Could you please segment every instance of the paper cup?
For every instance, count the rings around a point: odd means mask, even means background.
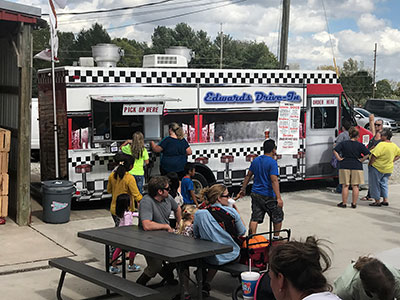
[[[264,132],[265,136],[265,139],[269,139],[270,135],[270,130],[268,127],[267,130],[266,128]]]
[[[257,282],[260,276],[260,274],[256,272],[243,272],[241,273],[242,285],[243,299],[246,300],[253,300],[254,298],[254,293],[256,285]]]

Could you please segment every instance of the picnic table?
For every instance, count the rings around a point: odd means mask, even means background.
[[[117,247],[127,251],[134,251],[141,254],[167,261],[172,263],[176,263],[179,277],[180,285],[181,299],[184,299],[183,284],[183,271],[185,267],[183,263],[187,261],[195,261],[199,271],[197,274],[197,287],[198,299],[202,299],[202,259],[207,257],[232,251],[232,246],[183,236],[160,230],[158,231],[145,231],[140,229],[136,226],[124,226],[122,227],[117,227],[78,232],[78,237],[100,243],[105,245],[105,258],[106,272],[108,272],[109,266],[109,246]],[[125,278],[125,263],[123,263],[123,278]],[[125,260],[125,254],[122,259]]]

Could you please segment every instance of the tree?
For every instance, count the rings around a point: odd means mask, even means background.
[[[364,69],[364,65],[363,62],[359,62],[351,58],[343,63],[340,74],[340,80],[342,84],[344,90],[348,96],[352,98],[355,104],[361,104],[365,102],[365,100],[372,97],[372,84],[373,80],[370,71]]]
[[[111,39],[107,32],[101,24],[95,23],[89,30],[82,29],[77,36],[75,42],[71,48],[71,58],[76,61],[81,57],[86,57],[92,55],[92,51],[91,47],[97,44],[102,43],[111,43]]]
[[[112,43],[116,44],[116,45],[124,50],[124,55],[118,63],[117,67],[141,67],[142,65],[143,56],[148,47],[146,43],[140,43],[133,40],[129,40],[125,38],[119,39],[121,38],[112,39]]]
[[[393,91],[390,82],[386,79],[384,79],[377,82],[376,83],[376,87],[375,98],[388,98],[392,97]]]
[[[317,67],[317,70],[328,70],[336,72],[335,67],[331,65],[321,65]]]

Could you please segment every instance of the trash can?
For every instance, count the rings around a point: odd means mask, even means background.
[[[42,182],[42,192],[43,198],[42,202],[43,210],[43,221],[47,223],[52,223],[56,224],[69,222],[70,218],[71,204],[71,199],[75,189],[73,182],[68,181],[64,180],[52,180]]]

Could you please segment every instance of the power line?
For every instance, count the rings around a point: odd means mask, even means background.
[[[175,11],[179,9],[189,8],[193,8],[193,7],[210,5],[218,3],[226,2],[229,0],[223,0],[219,1],[215,1],[197,4],[193,5],[194,4],[178,6],[170,8],[155,9],[153,10],[144,11],[133,13],[135,12],[120,14],[113,14],[99,17],[95,18],[87,18],[79,20],[73,21],[69,20],[63,21],[58,21],[58,24],[64,24],[69,23],[67,24],[76,23],[82,23],[86,22],[90,20],[98,20],[110,18],[114,18],[116,17],[129,15],[131,16],[135,16],[139,15],[141,16],[145,15],[152,14],[174,10]],[[205,1],[203,0],[192,0],[183,2],[184,3],[190,3],[198,1]]]
[[[127,7],[118,8],[102,10],[95,10],[91,11],[79,12],[61,13],[57,14],[57,16],[72,15],[94,14],[100,13],[117,11],[124,10],[139,8],[151,6],[153,6],[173,1],[175,0],[162,0],[162,1],[150,3],[147,3],[139,5]],[[41,15],[48,16],[49,16],[49,14],[43,14]]]
[[[193,11],[185,13],[175,15],[146,21],[130,24],[118,26],[114,27],[106,28],[106,30],[113,30],[127,27],[131,26],[135,26],[164,20],[176,18],[184,16],[207,11],[214,9],[232,5],[235,4],[248,1],[249,0],[239,0],[237,1],[228,3],[228,4],[221,5],[209,8],[198,10]]]

